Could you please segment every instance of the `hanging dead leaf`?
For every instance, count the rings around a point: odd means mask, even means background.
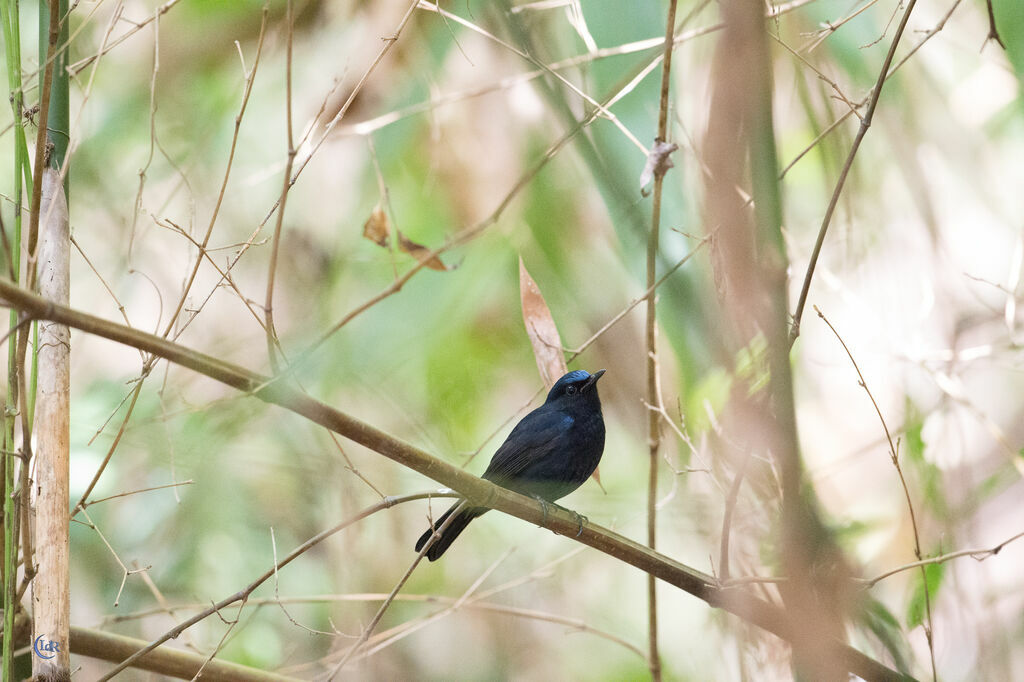
[[[399,231],[396,231],[398,235],[400,249],[425,264],[428,268],[439,271],[446,271],[453,270],[458,266],[454,265],[446,265],[436,256],[430,256],[432,250],[409,239]]]
[[[370,216],[363,225],[363,236],[382,247],[386,247],[389,245],[390,225],[386,212],[378,205],[373,210]]]
[[[529,274],[521,258],[519,260],[521,305],[525,327],[532,345],[539,372],[546,386],[549,390],[559,378],[567,372],[560,336],[548,306],[535,282]]]

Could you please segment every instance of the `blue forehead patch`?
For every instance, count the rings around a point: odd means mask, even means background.
[[[556,382],[555,386],[564,386],[568,384],[588,379],[591,376],[590,373],[584,370],[575,370],[564,375]]]

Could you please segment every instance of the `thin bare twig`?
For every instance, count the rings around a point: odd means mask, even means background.
[[[278,361],[275,346],[277,339],[273,316],[273,298],[276,272],[287,199],[291,185],[290,178],[296,154],[293,136],[292,107],[292,70],[294,21],[292,0],[288,0],[286,12],[286,91],[285,95],[287,139],[287,159],[283,175],[283,184],[279,200],[274,232],[271,242],[271,252],[268,272],[264,312],[266,321],[265,328],[267,350],[271,368],[276,373],[278,369]]]
[[[915,555],[919,561],[923,559],[923,554],[921,548],[919,531],[915,513],[908,486],[899,461],[898,448],[894,443],[890,432],[880,408],[867,384],[852,353],[836,329],[816,305],[814,310],[830,329],[841,344],[857,374],[859,384],[866,392],[882,425],[889,448],[890,457],[898,475],[904,494],[909,513],[913,534]],[[937,673],[934,649],[930,591],[928,585],[925,567],[921,564],[921,575],[925,607],[926,620],[924,629],[929,649],[933,681],[937,679]]]
[[[703,468],[688,468],[684,470],[673,470],[677,474],[682,473],[705,472],[710,474],[712,470],[709,464],[701,453],[693,444],[688,434],[683,431],[670,416],[663,402],[656,405],[652,405],[645,402],[644,406],[647,410],[652,411],[659,415],[663,421],[690,450],[694,457],[698,459]],[[718,488],[724,492],[720,483],[713,476],[711,480]]]
[[[121,568],[123,573],[119,588],[113,604],[115,608],[117,607],[127,579],[131,575],[149,570],[152,566],[147,566],[140,569],[129,569],[121,560],[117,553],[95,523],[83,508],[81,512],[87,521],[83,524],[95,531],[116,561]]]
[[[157,103],[157,78],[160,66],[160,15],[156,14],[153,18],[154,27],[153,50],[153,64],[150,76],[149,99],[149,121],[148,151],[145,163],[138,171],[139,178],[131,224],[129,228],[129,236],[127,250],[130,259],[133,251],[139,216],[143,209],[143,200],[148,171],[153,161],[157,145],[156,121]],[[119,17],[121,11],[115,11],[112,15],[108,30],[112,30],[114,21]],[[92,76],[98,71],[99,61],[97,60],[93,69]],[[101,45],[100,54],[103,54]]]
[[[738,497],[749,463],[753,457],[752,449],[747,449],[743,457],[742,463],[736,472],[734,478],[727,495],[723,517],[720,545],[718,577],[724,583],[728,582],[730,578],[729,547],[730,541],[732,519]]]
[[[794,57],[807,67],[814,71],[818,78],[829,85],[834,91],[837,97],[849,107],[849,111],[861,119],[861,117],[858,111],[859,104],[853,103],[834,80],[830,78],[801,54],[793,49],[774,32],[768,32],[771,37]]]
[[[1014,535],[991,548],[982,548],[961,550],[909,563],[886,571],[870,579],[860,579],[864,584],[866,588],[871,588],[881,581],[898,573],[916,568],[934,564],[940,564],[962,557],[969,556],[979,562],[997,554],[1007,545],[1023,537],[1024,531]]]
[[[440,526],[436,528],[403,575],[383,602],[369,624],[363,630],[357,642],[351,646],[328,676],[328,679],[333,679],[341,670],[352,656],[365,643],[379,623],[384,614],[393,602],[398,593],[408,580],[430,548],[441,536],[441,535],[456,518],[458,514],[465,506],[467,502],[463,501],[457,507]]]
[[[35,155],[33,166],[33,179],[27,251],[29,256],[27,281],[30,289],[36,289],[36,252],[38,240],[42,194],[42,178],[44,169],[48,164],[48,123],[56,48],[60,33],[60,22],[59,3],[55,0],[49,0],[50,23],[48,37],[47,58],[44,70],[37,123],[37,131]]]
[[[645,652],[630,642],[610,632],[598,629],[581,620],[553,613],[516,607],[482,600],[485,595],[481,593],[463,601],[460,608],[562,625],[575,631],[594,635],[620,645],[641,659],[645,659]],[[250,598],[246,606],[340,603],[383,601],[390,595],[383,593],[357,593],[349,594],[297,596],[284,597]],[[104,617],[102,623],[106,625],[137,620],[158,615],[164,615],[181,610],[205,609],[207,604],[191,604],[167,605],[135,612]],[[430,594],[398,594],[393,601],[433,604],[443,604],[447,607],[455,604],[463,597],[452,597]],[[339,634],[335,633],[324,633],[313,630],[318,634]],[[579,553],[578,548],[573,554]]]
[[[1012,536],[992,547],[959,550],[934,557],[927,558],[905,564],[888,570],[872,578],[852,578],[866,589],[870,589],[883,580],[899,573],[929,565],[945,563],[952,560],[969,556],[979,562],[983,561],[1000,553],[1004,547],[1024,537],[1024,530]],[[749,584],[776,584],[788,581],[788,577],[778,577],[744,576],[720,581],[721,586],[725,588]]]
[[[651,295],[673,274],[701,250],[709,242],[710,236],[701,239],[693,249],[673,265],[641,294],[633,299],[621,310],[586,340],[571,351],[570,355],[567,359],[567,363],[570,363],[627,314],[642,302],[646,302]]]
[[[547,74],[552,76],[596,109],[599,114],[613,123],[633,145],[637,147],[644,155],[648,153],[647,149],[619,119],[603,104],[584,92],[569,80],[537,59],[471,22],[440,8],[438,4],[420,0],[419,8],[435,12],[445,18],[453,21],[495,42],[538,67]],[[670,46],[666,51],[671,51],[671,37],[668,41]],[[672,15],[674,22],[674,9]]]
[[[249,595],[280,569],[322,541],[353,524],[375,513],[405,502],[436,497],[455,497],[455,494],[441,494],[435,492],[414,494],[398,497],[390,497],[367,508],[333,527],[314,536],[295,549],[279,562],[275,561],[273,566],[243,589],[218,602],[204,611],[181,623],[122,662],[102,677],[98,682],[105,682],[124,670],[144,655],[171,639],[176,638],[187,629],[230,605],[240,601],[244,605]]]
[[[910,49],[904,57],[890,69],[885,78],[887,82],[921,47],[942,30],[949,19],[963,0],[955,0],[950,8],[934,27],[924,32],[924,37]],[[780,178],[785,176],[791,168],[812,150],[826,137],[836,129],[854,113],[848,109],[844,114],[830,124],[813,140],[797,154],[793,158],[781,171]],[[866,104],[874,94],[874,89],[854,106],[858,110]]]
[[[477,593],[482,577],[477,579],[460,597],[453,599],[444,598],[436,600],[449,603],[445,608],[412,620],[405,621],[371,638],[358,658],[366,658],[394,644],[404,638],[464,608],[484,608],[491,610],[484,600],[541,578],[550,576],[554,567],[583,551],[582,547],[573,550],[564,555],[536,568],[527,575],[515,578],[502,584]],[[642,658],[645,658],[644,652],[632,645],[608,633],[598,634],[602,636],[607,635],[610,640],[621,643]],[[488,569],[484,577],[508,555],[507,551],[503,556]],[[538,619],[553,622],[564,623],[563,619],[551,619],[538,616]],[[414,594],[412,598],[422,601],[435,600]],[[511,615],[525,615],[519,611]]]
[[[267,6],[264,6],[254,62],[245,80],[245,86],[239,111],[234,120],[234,129],[228,157],[219,193],[210,217],[204,237],[199,246],[199,251],[190,273],[184,285],[176,307],[171,316],[163,333],[163,337],[168,337],[174,328],[197,275],[204,256],[204,251],[209,243],[225,197],[239,137],[241,123],[249,101],[262,53],[269,10]]]
[[[132,392],[130,402],[117,434],[111,444],[103,461],[97,469],[92,479],[72,511],[71,518],[88,506],[88,498],[99,480],[118,446],[125,431],[141,391],[144,382],[142,377],[136,382],[136,386]],[[144,376],[149,374],[145,372]]]
[[[84,503],[83,508],[114,499],[121,498],[142,493],[194,484],[193,479],[161,485],[123,492],[94,500],[91,500]]]
[[[869,128],[898,45],[914,8],[917,0],[909,0],[877,78],[859,128],[838,179],[821,224],[815,244],[810,257],[790,331],[790,347],[794,343],[799,335],[802,316],[816,265],[822,246],[847,177],[860,146]]]
[[[473,596],[483,582],[513,551],[509,549],[496,560],[456,599],[446,608],[418,622],[420,627],[457,611],[473,600]],[[401,624],[389,632],[381,633],[380,642],[371,642],[369,647],[359,656],[363,658],[375,654],[415,630],[418,623],[414,622]],[[357,648],[352,646],[344,655],[343,663]],[[393,599],[396,594],[394,590],[385,600],[385,604],[390,603],[387,599]],[[340,665],[332,672],[332,678],[340,669]],[[379,616],[383,611],[378,611]]]
[[[324,128],[320,137],[311,147],[296,169],[289,181],[289,185],[294,185],[306,167],[327,139],[334,128],[346,115],[350,107],[362,90],[369,78],[386,55],[397,42],[401,34],[414,12],[420,0],[412,0],[392,34],[383,38],[384,44],[352,90],[342,106]],[[280,197],[270,209],[258,227],[257,232],[262,228],[278,208]],[[335,83],[331,91],[337,89],[339,83]]]
[[[181,0],[169,0],[154,10],[153,14],[146,19],[140,22],[131,22],[133,27],[108,44],[106,44],[96,53],[84,58],[73,64],[68,65],[69,74],[76,75],[90,64],[103,56],[115,48],[133,35],[147,26],[148,24],[157,20]]]
[[[664,38],[660,36],[595,50],[547,64],[544,69],[537,69],[505,77],[497,82],[460,91],[441,95],[367,119],[363,121],[339,128],[339,134],[367,135],[410,116],[431,111],[441,106],[503,90],[507,90],[545,75],[549,71],[560,71],[616,56],[633,54],[658,49],[662,51],[641,71],[645,76],[658,65],[663,57],[664,47]],[[722,30],[724,23],[710,25],[679,32],[673,40],[675,47],[700,37]],[[796,0],[788,3],[772,6],[766,9],[766,17],[775,18],[796,10],[817,0]],[[707,4],[708,0],[702,0],[681,23],[685,25],[695,12]],[[605,108],[610,107],[615,101],[603,102]]]
[[[986,37],[986,43],[991,40],[994,40],[999,46],[1005,50],[1006,47],[997,29],[992,0],[986,0],[986,5],[989,24],[989,31]]]
[[[647,381],[647,402],[651,405],[662,405],[658,366],[656,300],[657,264],[664,177],[671,164],[666,157],[673,147],[665,147],[665,160],[655,162],[652,169],[654,180],[651,225],[647,247],[646,270],[647,286],[645,338]],[[649,460],[647,502],[647,544],[652,549],[656,548],[659,454],[661,442],[660,428],[662,416],[653,410],[648,410],[648,438]],[[677,1],[670,0],[666,24],[657,135],[655,148],[661,148],[668,143],[668,112],[670,104],[671,71]],[[660,682],[662,675],[658,641],[657,583],[654,576],[649,574],[647,584],[648,618],[648,664],[653,681]]]
[[[261,600],[249,599],[248,604],[256,605],[257,601],[264,603],[273,603],[277,605],[292,624],[312,634],[331,635],[337,634],[342,635],[335,627],[334,632],[321,631],[304,625],[298,622],[290,613],[280,595],[280,585],[277,568],[278,564],[278,557],[276,539],[273,527],[271,525],[270,530],[271,545],[273,553],[274,569],[274,595],[273,599],[267,600]]]
[[[825,22],[824,27],[815,33],[815,39],[808,45],[804,47],[801,51],[809,53],[816,49],[825,40],[834,33],[842,26],[855,18],[878,2],[878,0],[867,0],[864,4],[859,7],[846,16],[838,20]]]

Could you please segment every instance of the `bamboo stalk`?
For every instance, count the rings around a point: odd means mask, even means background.
[[[68,647],[70,623],[69,562],[69,384],[70,332],[67,325],[46,321],[39,324],[38,373],[38,397],[33,427],[36,438],[34,500],[35,560],[39,570],[32,584],[33,624],[33,641],[46,652],[54,655],[51,659],[38,654],[33,657],[33,672],[36,680],[66,679],[70,662]],[[48,300],[64,306],[69,302],[70,280],[69,276],[70,248],[67,206],[59,172],[47,167],[43,174],[41,212],[42,223],[37,267],[40,295]]]
[[[70,677],[69,634],[70,627],[69,548],[69,386],[70,332],[68,326],[44,321],[35,332],[36,351],[33,362],[30,387],[21,404],[27,406],[22,420],[25,430],[31,428],[36,438],[33,534],[36,551],[33,560],[37,573],[32,582],[33,640],[37,654],[32,657],[34,680],[64,680]],[[38,250],[30,250],[30,284],[37,281],[40,294],[49,301],[67,305],[70,291],[70,247],[68,209],[65,187],[66,175],[54,168],[65,169],[69,137],[69,100],[66,50],[56,50],[56,45],[68,43],[67,0],[52,0],[39,3],[39,41],[40,63],[45,65],[38,141],[45,149],[36,151],[35,177],[42,177],[31,227],[39,225]],[[35,231],[30,229],[29,242],[34,241]]]

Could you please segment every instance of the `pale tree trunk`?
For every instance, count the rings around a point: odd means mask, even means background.
[[[36,681],[69,680],[69,489],[69,376],[70,334],[68,326],[45,322],[39,322],[38,385],[34,425],[35,447],[34,524],[36,575],[32,584],[33,628],[33,674]],[[37,269],[40,295],[62,305],[69,305],[69,259],[70,247],[67,205],[59,174],[47,167],[43,177]]]

